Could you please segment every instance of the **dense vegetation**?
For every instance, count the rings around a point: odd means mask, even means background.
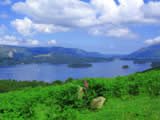
[[[6,92],[13,91],[22,90],[27,87],[33,87],[31,88],[38,87],[38,86],[45,87],[55,85],[65,84],[72,81],[73,80],[72,78],[68,78],[65,82],[63,82],[59,80],[54,81],[50,83],[49,83],[42,81],[35,81],[37,80],[29,81],[24,81],[8,80],[0,80],[0,93],[4,93]]]
[[[84,86],[84,81],[80,80],[71,80],[71,82],[64,83],[60,85],[56,85],[45,87],[40,86],[35,88],[27,87],[20,91],[18,91],[0,94],[0,120],[116,120],[116,119],[120,120],[124,120],[128,119],[130,120],[134,119],[139,120],[159,120],[160,118],[160,69],[156,67],[156,70],[150,70],[143,73],[137,73],[124,77],[118,76],[114,78],[86,78],[89,86],[85,95],[83,99],[78,99],[77,96],[78,86]],[[104,96],[107,100],[107,101],[102,109],[98,111],[94,111],[90,109],[89,104],[92,99],[99,96]]]

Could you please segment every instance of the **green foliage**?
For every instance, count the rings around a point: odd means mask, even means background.
[[[150,109],[146,108],[145,110],[139,109],[141,110],[132,109],[133,107],[137,108],[135,103],[138,102],[142,103],[141,107],[145,106],[142,104],[147,104],[147,102],[143,103],[146,100],[142,101],[146,97],[154,99],[159,100],[160,90],[160,70],[152,70],[142,73],[136,73],[128,76],[122,77],[123,76],[118,76],[114,78],[84,78],[88,83],[89,87],[86,89],[84,85],[84,80],[74,80],[70,77],[66,82],[56,81],[52,83],[37,82],[35,81],[29,82],[25,81],[21,82],[14,81],[8,80],[10,81],[0,81],[0,85],[1,92],[11,91],[16,90],[20,90],[22,91],[11,92],[0,94],[0,120],[71,120],[84,119],[80,116],[86,116],[84,112],[85,110],[89,114],[94,114],[95,111],[91,111],[89,105],[92,99],[99,96],[103,96],[110,102],[105,104],[106,108],[104,111],[109,116],[113,115],[116,120],[118,118],[115,116],[120,116],[122,120],[128,117],[130,119],[136,118],[141,119],[147,118],[144,116],[152,116],[152,118],[160,119],[160,116],[150,114]],[[85,96],[79,100],[77,94],[78,90],[78,86],[84,87],[85,89]],[[133,102],[134,107],[131,102],[132,98],[138,98],[141,97],[140,101],[134,100]],[[125,110],[124,107],[128,110],[121,114],[121,110]],[[97,119],[105,119],[97,115]],[[160,111],[156,107],[154,110]],[[111,113],[111,109],[112,111],[118,110],[115,112]],[[118,107],[119,102],[121,106]],[[47,85],[49,87],[43,87]],[[145,114],[144,112],[148,112]]]
[[[72,82],[74,79],[71,77],[70,77],[64,82],[68,83],[66,82]]]
[[[159,120],[160,118],[160,110],[159,112],[160,104],[160,97],[152,98],[152,100],[149,96],[145,96],[142,95],[138,96],[133,96],[129,98],[126,100],[122,100],[118,98],[112,98],[107,101],[104,106],[100,111],[90,111],[86,110],[82,112],[81,111],[79,115],[78,113],[78,119],[76,120]]]
[[[29,81],[23,81],[9,80],[0,80],[0,93],[3,93],[11,91],[22,90],[27,87],[31,87],[33,88],[38,86],[47,87],[45,86],[58,85],[63,84],[65,83],[59,80],[53,81],[52,83],[48,83],[43,81],[35,81],[37,80]]]

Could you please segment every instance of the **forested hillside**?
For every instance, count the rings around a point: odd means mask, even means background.
[[[80,63],[84,63],[99,62],[108,61],[112,60],[110,56],[110,58],[102,54],[94,52],[87,52],[83,50],[74,48],[53,47],[26,47],[12,46],[0,45],[0,65],[8,65],[23,64],[42,63],[61,64],[65,64]]]

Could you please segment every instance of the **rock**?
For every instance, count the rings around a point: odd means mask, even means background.
[[[90,105],[91,109],[101,109],[102,108],[104,103],[106,100],[106,98],[102,97],[96,97],[98,98],[94,98],[91,102]]]
[[[8,55],[11,59],[13,56],[13,52],[11,50],[8,54]]]
[[[78,99],[82,99],[85,93],[84,92],[84,88],[80,86],[78,87],[79,89],[77,95],[78,95]]]

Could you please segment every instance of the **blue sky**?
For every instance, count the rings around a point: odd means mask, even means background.
[[[59,46],[73,48],[80,48],[89,51],[93,51],[110,54],[127,54],[132,52],[140,48],[145,47],[149,45],[155,44],[160,42],[160,26],[159,22],[160,18],[160,0],[115,0],[117,1],[111,0],[51,0],[4,0],[0,2],[0,44],[14,45],[21,46]]]

